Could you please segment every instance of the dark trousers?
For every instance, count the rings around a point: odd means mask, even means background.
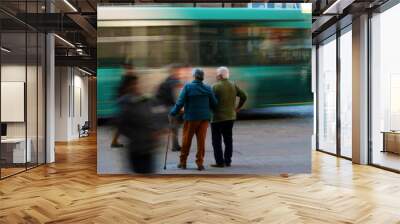
[[[148,141],[134,141],[130,140],[133,141],[129,144],[130,152],[130,163],[132,170],[136,173],[140,173],[144,174],[149,173],[154,173],[156,170],[156,161],[155,150],[157,147],[156,140]]]
[[[214,151],[214,156],[217,164],[219,165],[226,164],[230,164],[231,162],[233,147],[232,131],[234,122],[233,120],[228,120],[230,121],[224,121],[211,123],[212,139],[212,143]],[[222,137],[224,142],[225,147],[225,151],[223,153],[222,146]]]
[[[169,115],[170,130],[171,128],[172,138],[172,148],[175,149],[179,149],[180,147],[179,143],[178,138],[179,129],[183,122],[183,119],[181,115],[180,115],[176,117],[170,117]]]

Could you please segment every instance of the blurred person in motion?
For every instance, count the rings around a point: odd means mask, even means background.
[[[184,119],[183,134],[182,147],[180,157],[180,162],[177,168],[186,169],[187,158],[189,154],[190,149],[193,136],[196,135],[197,145],[196,163],[199,171],[204,170],[203,161],[204,163],[205,147],[205,142],[208,125],[211,115],[211,111],[217,104],[217,100],[210,86],[203,83],[204,77],[204,71],[198,68],[193,68],[192,73],[194,80],[190,83],[186,84],[183,88],[175,105],[169,114],[172,116],[176,116],[183,107],[184,109]]]
[[[167,126],[167,122],[162,122],[168,114],[168,112],[165,107],[163,108],[156,104],[150,98],[143,96],[139,89],[138,77],[135,75],[128,75],[123,77],[121,88],[122,94],[118,101],[120,106],[119,129],[120,133],[129,139],[129,156],[131,168],[137,173],[152,173],[156,171],[156,149],[159,144],[162,130]]]
[[[212,142],[216,164],[210,165],[213,167],[218,167],[231,166],[233,147],[233,142],[232,131],[237,112],[242,108],[247,99],[247,94],[234,83],[228,80],[229,78],[229,71],[227,67],[219,67],[217,70],[217,77],[216,75],[217,82],[213,86],[213,90],[218,101],[218,103],[213,115],[211,126],[212,136]],[[225,151],[222,150],[222,137],[225,145]],[[236,107],[236,99],[238,96],[240,100]]]
[[[162,82],[157,91],[156,98],[169,109],[170,111],[175,104],[179,91],[183,86],[182,74],[182,70],[184,66],[180,64],[173,64],[170,68],[169,72],[169,76]],[[182,123],[183,123],[183,119],[182,114],[179,114],[175,117],[169,117],[170,126],[170,130],[172,135],[172,151],[180,151],[181,147],[178,140],[178,135],[179,129]]]
[[[135,70],[133,65],[130,63],[125,63],[124,65],[123,63],[124,73],[122,77],[122,82],[124,82],[124,78],[127,77],[132,76],[136,76]],[[120,134],[120,130],[119,132],[118,127],[114,134],[111,144],[111,147],[114,148],[121,148],[125,146],[123,144],[119,142]],[[122,88],[125,88],[124,84],[122,83],[119,88],[118,91],[118,98],[122,97],[125,94],[125,90]]]

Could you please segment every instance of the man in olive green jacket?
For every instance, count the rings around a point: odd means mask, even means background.
[[[236,120],[236,114],[242,107],[247,99],[246,93],[235,84],[229,80],[229,70],[225,67],[221,67],[217,69],[217,83],[213,85],[213,90],[218,101],[217,107],[214,111],[211,127],[212,135],[212,142],[216,164],[210,165],[213,167],[218,167],[231,166],[231,161],[233,149],[232,129],[233,129],[234,120]],[[222,137],[225,145],[225,151],[222,150]],[[239,104],[236,107],[236,97],[240,98]]]

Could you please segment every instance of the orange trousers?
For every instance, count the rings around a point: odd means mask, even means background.
[[[186,165],[187,159],[190,149],[192,141],[194,134],[196,135],[197,145],[196,163],[198,167],[199,166],[203,165],[205,152],[205,143],[208,125],[209,121],[207,120],[203,120],[199,121],[184,121],[183,130],[183,136],[181,152],[180,159],[180,164],[185,165]]]

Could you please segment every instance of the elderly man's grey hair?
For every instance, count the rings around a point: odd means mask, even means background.
[[[223,79],[228,79],[229,77],[229,69],[227,67],[221,66],[223,67],[219,67],[217,70],[217,76],[218,76]]]
[[[197,80],[203,80],[204,78],[204,71],[202,69],[198,68],[194,68],[192,71],[192,73],[193,77]]]

